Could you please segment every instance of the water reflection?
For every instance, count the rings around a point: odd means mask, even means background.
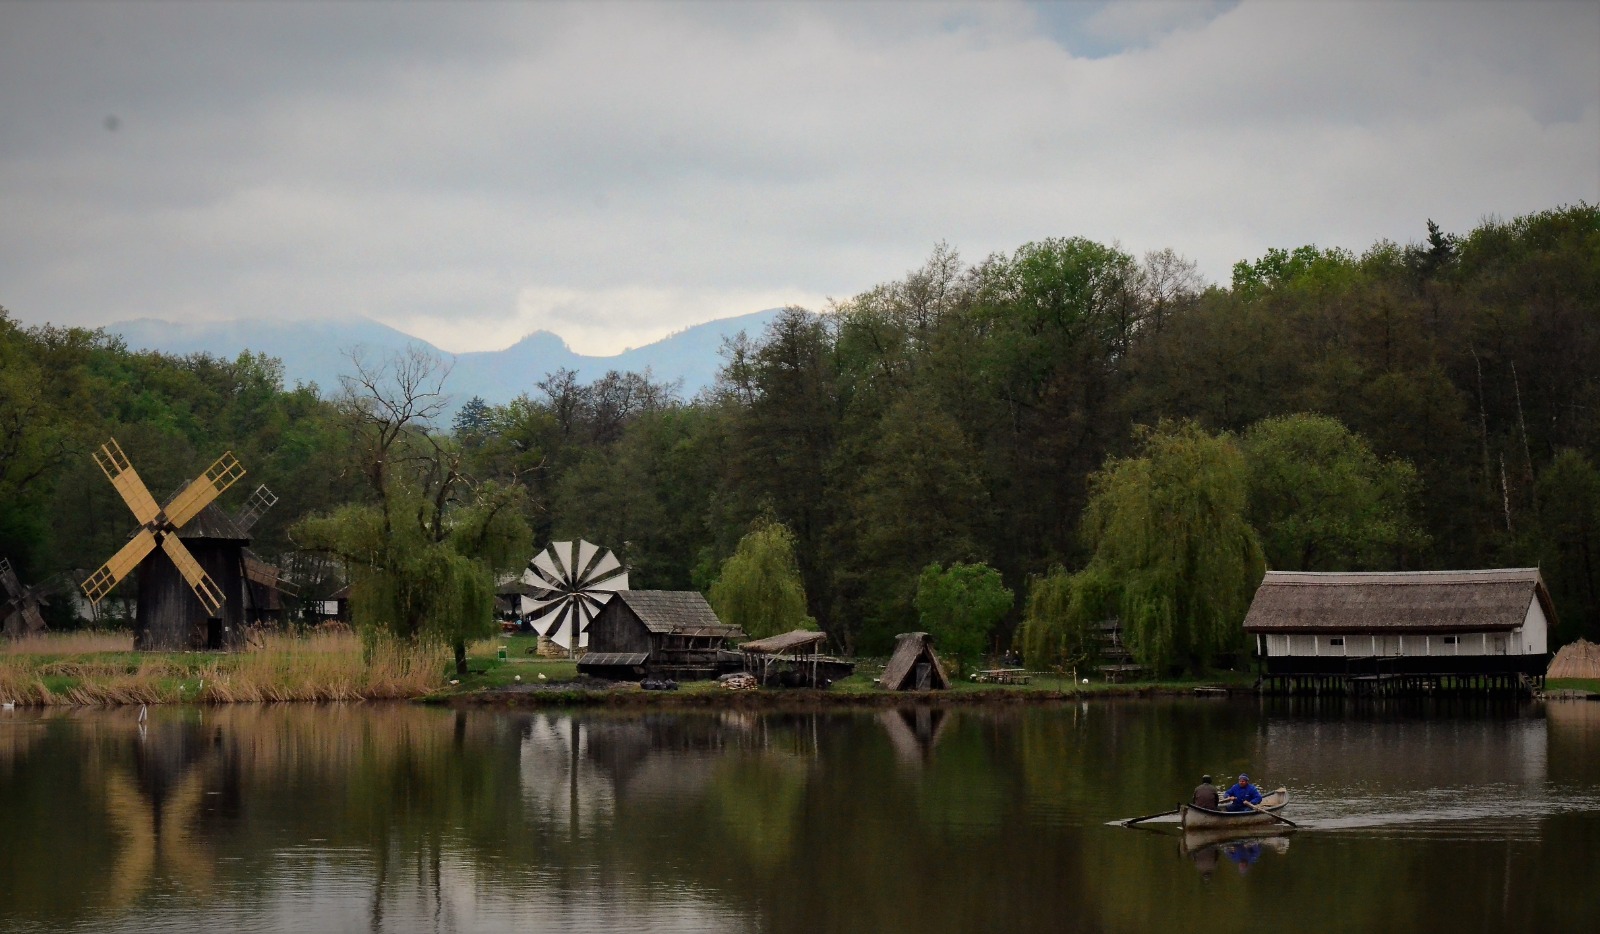
[[[1571,704],[1507,711],[1288,711],[1249,703],[1134,702],[1005,711],[949,710],[926,706],[858,714],[665,714],[460,712],[385,705],[156,710],[142,732],[134,711],[5,714],[0,729],[0,929],[498,931],[537,929],[970,931],[975,930],[1340,930],[1384,927],[1558,930],[1600,907],[1585,872],[1600,862],[1600,704]],[[1174,805],[1201,772],[1244,768],[1294,790],[1293,818],[1307,830],[1237,839],[1124,831],[1105,822]],[[1471,907],[1452,893],[1479,893]]]

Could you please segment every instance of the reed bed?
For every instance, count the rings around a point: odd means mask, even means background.
[[[303,636],[268,634],[261,645],[233,655],[174,653],[131,653],[126,636],[120,651],[105,649],[109,642],[104,635],[54,634],[30,641],[29,650],[0,654],[0,702],[26,706],[108,706],[189,702],[211,704],[416,698],[441,686],[446,661],[442,650],[391,643],[366,644],[351,632],[321,632]]]

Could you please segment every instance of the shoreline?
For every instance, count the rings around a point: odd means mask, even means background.
[[[660,709],[727,709],[748,710],[893,708],[907,705],[967,707],[982,706],[1011,707],[1085,701],[1093,699],[1166,698],[1180,697],[1226,699],[1256,695],[1254,688],[1128,684],[1105,686],[1086,691],[1017,690],[1004,688],[913,692],[838,692],[803,688],[779,690],[733,691],[634,691],[625,690],[498,687],[463,693],[432,695],[420,699],[423,704],[458,708],[531,709],[566,708]]]

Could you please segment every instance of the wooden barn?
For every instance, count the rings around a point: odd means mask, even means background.
[[[880,688],[895,691],[917,691],[949,689],[950,681],[934,651],[932,639],[927,633],[915,632],[898,635],[895,649],[878,682]]]
[[[1555,618],[1551,597],[1537,569],[1495,569],[1466,571],[1348,573],[1268,572],[1243,623],[1269,678],[1298,679],[1316,678],[1351,679],[1400,678],[1437,684],[1440,678],[1494,680],[1521,683],[1542,676],[1550,660],[1549,632]]]
[[[650,675],[684,680],[716,677],[720,651],[727,642],[745,636],[740,628],[723,624],[702,595],[694,591],[617,590],[588,626],[588,651],[578,662],[579,673],[631,681]]]
[[[244,552],[250,538],[225,511],[213,504],[206,506],[175,533],[204,572],[215,582],[223,601],[213,615],[195,594],[189,582],[164,551],[154,550],[140,563],[134,649],[140,651],[233,651],[245,646],[245,627],[259,612],[247,597]]]

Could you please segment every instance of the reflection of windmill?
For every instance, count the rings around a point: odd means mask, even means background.
[[[553,542],[530,561],[522,581],[536,589],[533,595],[520,598],[523,615],[533,615],[532,626],[568,652],[587,645],[588,625],[615,592],[628,589],[628,572],[610,550],[580,540],[576,542]]]
[[[45,629],[46,623],[38,607],[50,605],[47,598],[62,590],[61,581],[53,580],[31,587],[24,586],[8,560],[0,558],[0,626],[8,637],[16,638],[41,632]]]
[[[230,517],[210,504],[246,472],[231,452],[225,453],[199,478],[189,483],[164,505],[159,507],[114,439],[95,452],[95,460],[141,524],[127,544],[81,585],[90,602],[97,603],[137,566],[141,569],[134,645],[138,649],[222,649],[238,644],[243,638],[241,597],[242,549],[249,538]]]

